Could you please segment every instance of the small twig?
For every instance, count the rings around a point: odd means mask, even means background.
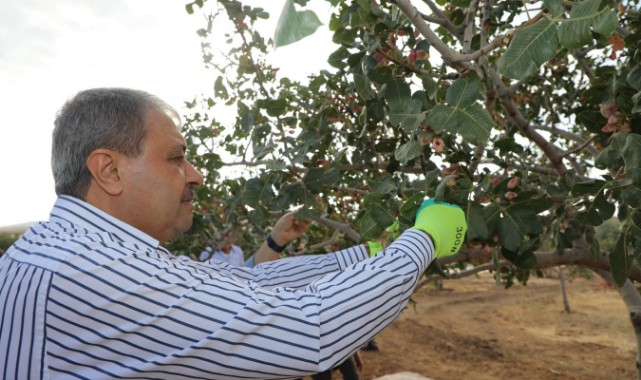
[[[578,152],[582,150],[587,146],[594,140],[596,136],[592,136],[582,144],[578,146],[573,149],[567,151],[561,154],[561,157],[565,157],[573,154]]]

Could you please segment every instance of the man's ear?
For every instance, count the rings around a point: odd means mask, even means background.
[[[109,149],[104,149],[100,148],[93,151],[88,158],[86,162],[87,167],[93,178],[96,185],[109,195],[118,195],[123,191],[123,186],[119,172],[118,164],[121,155],[117,152]]]

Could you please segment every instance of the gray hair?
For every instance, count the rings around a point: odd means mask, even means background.
[[[91,175],[86,165],[86,161],[92,152],[99,148],[111,149],[122,153],[130,157],[136,157],[142,153],[142,145],[146,132],[145,125],[148,115],[152,112],[163,112],[173,119],[178,127],[179,117],[177,112],[165,102],[153,95],[143,91],[121,88],[98,88],[82,91],[66,102],[56,116],[52,138],[52,153],[51,160],[56,195],[70,195],[80,199],[85,199],[91,180]]]

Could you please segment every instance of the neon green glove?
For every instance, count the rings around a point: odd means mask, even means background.
[[[370,257],[374,256],[375,255],[379,252],[383,250],[383,246],[381,242],[379,241],[368,241],[367,244],[369,249],[369,253]]]
[[[385,231],[390,234],[391,234],[393,239],[397,239],[400,234],[400,223],[397,217],[394,222],[389,226],[387,227]]]
[[[459,206],[447,203],[437,203],[432,199],[424,201],[417,212],[414,228],[426,232],[432,239],[435,246],[435,253],[436,257],[444,257],[454,255],[461,247],[464,240],[467,228],[464,212]]]

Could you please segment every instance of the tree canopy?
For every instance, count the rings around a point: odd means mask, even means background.
[[[290,255],[323,251],[380,237],[388,226],[398,220],[402,229],[411,227],[416,210],[425,196],[457,204],[464,208],[468,222],[467,245],[458,256],[431,269],[447,275],[451,263],[481,259],[495,263],[497,271],[506,281],[523,280],[553,254],[580,263],[591,260],[612,273],[618,284],[637,274],[641,242],[641,27],[638,0],[617,2],[596,0],[570,1],[386,0],[327,0],[332,12],[328,26],[322,26],[304,0],[286,0],[274,40],[260,33],[253,25],[270,16],[261,8],[227,0],[187,3],[187,12],[205,14],[207,23],[197,32],[202,39],[204,64],[212,69],[212,91],[189,102],[191,110],[184,122],[186,138],[196,166],[205,173],[206,185],[199,189],[195,228],[171,243],[175,250],[185,252],[196,249],[224,228],[242,227],[246,247],[258,246],[275,217],[285,210],[300,206],[297,216],[317,221],[301,243],[289,248]],[[326,58],[333,69],[317,72],[304,82],[290,80],[264,58],[275,44],[306,43],[304,37],[319,27],[330,27],[335,51]],[[603,253],[594,229],[615,216],[621,223],[614,249]],[[227,22],[231,29],[224,50],[212,42],[213,24]],[[234,107],[236,117],[230,122],[221,120],[217,111],[222,106]]]

